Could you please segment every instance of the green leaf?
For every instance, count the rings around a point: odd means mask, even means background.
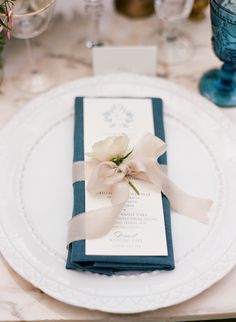
[[[132,149],[131,151],[124,156],[125,157],[120,158],[121,162],[127,158],[133,151]]]
[[[0,25],[2,25],[5,29],[10,30],[10,29],[0,18]]]
[[[110,161],[114,162],[118,167],[133,151],[132,149],[131,151],[124,156],[122,157],[116,157],[110,160]]]

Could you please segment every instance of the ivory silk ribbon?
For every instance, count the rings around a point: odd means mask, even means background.
[[[68,224],[68,232],[67,245],[74,241],[86,239],[92,239],[102,237],[110,231],[129,197],[129,192],[130,188],[128,181],[128,177],[147,181],[153,183],[158,191],[163,193],[169,199],[172,209],[181,214],[195,219],[203,223],[208,223],[207,213],[212,204],[211,200],[195,197],[185,192],[169,179],[161,165],[157,161],[158,157],[165,153],[167,146],[164,142],[155,136],[148,133],[142,137],[138,144],[128,158],[126,159],[118,166],[113,161],[104,161],[94,165],[89,162],[79,161],[74,163],[73,170],[74,182],[88,180],[87,191],[95,194],[104,190],[111,190],[111,206],[78,214],[71,219]]]

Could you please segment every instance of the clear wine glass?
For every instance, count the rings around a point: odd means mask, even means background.
[[[103,45],[103,42],[101,32],[101,18],[103,14],[104,10],[103,0],[83,0],[86,23],[86,30],[82,31],[79,36],[75,44],[72,48],[72,52],[74,53],[74,56],[79,58],[79,60],[86,64],[91,65],[92,61],[92,48]]]
[[[85,42],[86,47],[90,49],[96,46],[102,46],[103,44],[100,32],[100,22],[103,11],[103,0],[84,0],[85,2],[85,11],[88,17],[89,23],[87,38]]]
[[[28,59],[27,64],[22,72],[18,76],[16,80],[16,85],[21,89],[30,93],[39,93],[48,89],[54,85],[56,78],[50,65],[46,66],[35,61],[32,51],[31,39],[41,34],[47,30],[49,23],[52,17],[54,5],[56,0],[17,0],[13,9],[13,20],[12,35],[16,38],[25,39]]]
[[[171,65],[181,63],[188,59],[191,55],[193,50],[193,46],[189,38],[178,30],[178,24],[189,16],[193,5],[194,0],[156,0],[155,5],[156,13],[162,23],[162,28],[161,32],[160,43],[161,59],[163,63],[166,63]]]

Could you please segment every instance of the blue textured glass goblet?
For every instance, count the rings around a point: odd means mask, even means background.
[[[212,31],[212,45],[215,53],[224,64],[220,70],[212,70],[203,75],[199,83],[199,87],[201,94],[218,105],[224,107],[236,107],[236,79],[235,75],[236,65],[236,0],[211,0],[210,4]]]

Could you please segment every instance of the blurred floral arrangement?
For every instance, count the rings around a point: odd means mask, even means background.
[[[13,14],[12,9],[14,5],[16,0],[5,0],[0,3],[0,55],[2,54],[6,41],[6,39],[10,40],[10,31],[12,27],[13,21]]]

